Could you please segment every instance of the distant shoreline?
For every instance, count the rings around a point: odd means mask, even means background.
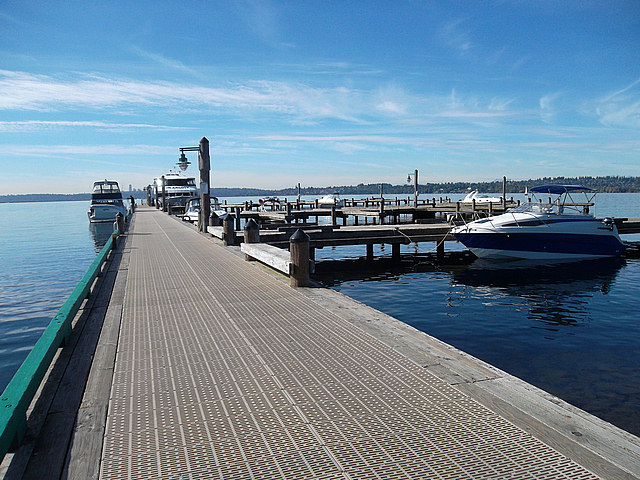
[[[577,184],[592,188],[603,193],[640,193],[640,177],[604,176],[606,177],[547,177],[534,180],[507,180],[506,191],[510,194],[524,192],[526,187],[547,184]],[[379,195],[381,185],[385,195],[413,195],[413,185],[394,185],[383,183],[384,184],[364,184],[345,186],[315,187],[304,187],[300,189],[300,195],[323,195],[334,192],[343,195]],[[502,193],[502,180],[497,180],[492,182],[455,182],[418,184],[418,193],[422,195],[461,194],[477,188],[481,193]],[[90,201],[91,193],[56,194],[30,193],[24,194],[0,195],[0,203],[19,203],[65,201]],[[296,196],[298,192],[297,188],[277,189],[233,188],[211,188],[211,194],[218,197],[225,197]],[[135,199],[146,199],[146,192],[142,190],[122,191],[124,199],[133,195]]]

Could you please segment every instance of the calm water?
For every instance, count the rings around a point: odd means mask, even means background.
[[[436,267],[426,264],[404,273],[382,273],[355,280],[340,276],[324,279],[331,287],[374,307],[546,390],[631,432],[640,435],[640,323],[636,320],[640,305],[640,260],[633,259],[625,261],[585,262],[555,267],[497,268],[477,263],[454,267]],[[87,269],[111,227],[106,225],[105,232],[91,231],[86,217],[87,201],[24,204],[0,204],[0,373],[0,387],[4,388],[30,349]],[[597,216],[640,217],[640,194],[600,194],[598,198]],[[365,256],[364,246],[317,250],[316,259]],[[431,250],[435,245],[421,244],[417,249],[422,252]],[[459,249],[460,245],[448,244],[446,249]],[[376,248],[376,254],[391,252]],[[239,199],[227,199],[233,204]],[[450,195],[454,200],[462,196]]]
[[[4,388],[52,318],[66,300],[95,257],[96,250],[86,214],[89,202],[51,202],[42,203],[0,204],[0,296],[0,389]]]

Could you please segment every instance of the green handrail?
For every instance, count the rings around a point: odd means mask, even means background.
[[[26,412],[58,348],[68,341],[71,331],[71,324],[83,301],[89,295],[91,287],[109,253],[116,245],[116,239],[119,234],[117,229],[109,238],[99,254],[94,260],[81,280],[45,330],[5,389],[0,399],[0,462],[11,447],[19,445],[26,431]]]

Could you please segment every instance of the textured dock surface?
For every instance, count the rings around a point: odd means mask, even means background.
[[[100,472],[103,479],[442,479],[591,479],[597,476],[440,378],[323,305],[321,300],[289,287],[287,283],[154,209],[139,209],[129,238],[130,258]]]

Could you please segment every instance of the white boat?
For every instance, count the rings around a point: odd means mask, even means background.
[[[228,213],[221,207],[217,197],[210,197],[210,224],[214,226],[221,224],[222,220],[227,217]],[[200,197],[195,197],[188,200],[182,220],[192,223],[199,220],[200,208]]]
[[[127,212],[118,183],[114,181],[105,180],[94,182],[91,197],[91,202],[87,213],[90,222],[99,222],[114,221],[118,212],[125,216]]]
[[[474,199],[476,204],[481,203],[502,203],[502,197],[491,196],[484,194],[480,194],[478,190],[476,189],[467,194],[463,200],[461,200],[461,203],[473,203]]]
[[[338,193],[332,193],[324,196],[318,200],[318,206],[325,207],[329,207],[334,206],[339,208],[343,206],[343,201],[340,197]]]
[[[167,209],[170,207],[173,212],[181,211],[184,212],[187,201],[198,194],[195,177],[188,177],[180,172],[171,170],[161,177],[155,178],[154,183],[157,190],[157,195],[156,202],[159,207],[163,208],[162,192],[163,188],[163,178],[164,176],[164,187]]]
[[[452,228],[452,234],[479,258],[550,260],[563,259],[568,260],[619,256],[625,248],[612,218],[597,219],[589,213],[590,207],[594,205],[595,190],[580,185],[547,185],[530,189],[533,199],[501,215],[481,219]],[[548,197],[547,203],[536,201],[535,194],[555,195],[555,199]],[[584,193],[585,202],[575,203],[571,194]]]

